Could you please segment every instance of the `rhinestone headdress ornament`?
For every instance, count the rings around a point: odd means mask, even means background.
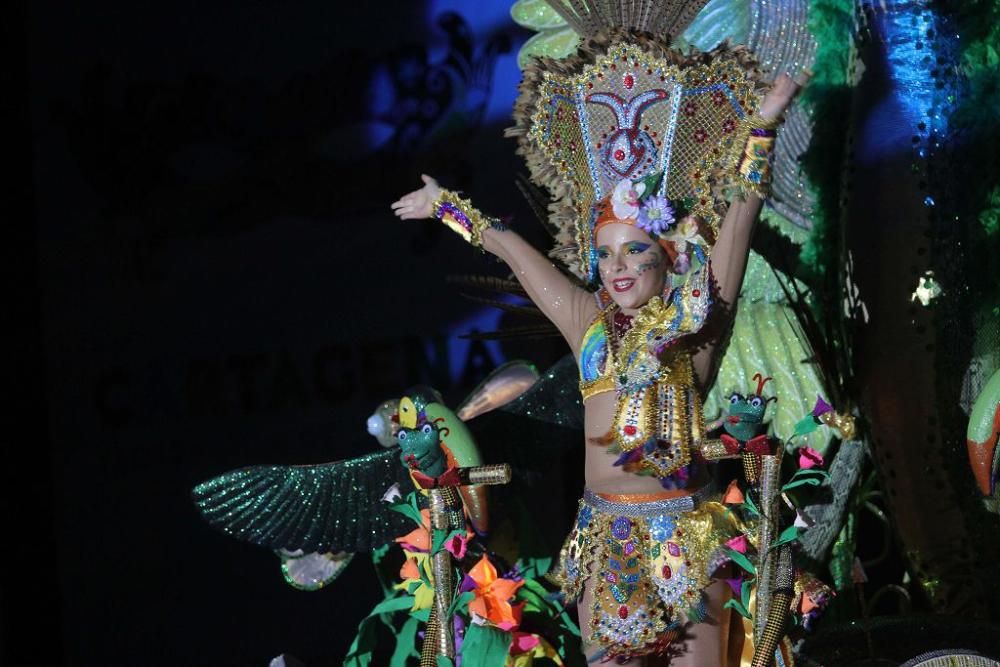
[[[674,285],[686,284],[700,294],[702,285],[707,286],[707,255],[727,206],[723,195],[731,184],[729,177],[750,131],[741,121],[756,111],[761,91],[753,58],[745,48],[723,45],[710,52],[682,53],[669,47],[671,40],[683,31],[706,3],[653,0],[546,0],[584,38],[576,55],[563,59],[538,58],[526,68],[514,112],[516,124],[507,134],[519,138],[519,153],[525,157],[533,181],[551,192],[550,222],[555,229],[556,244],[550,255],[566,264],[577,276],[596,283],[595,226],[611,212],[631,211],[632,221],[658,238],[689,247],[680,271],[675,270]],[[691,216],[687,225],[677,224],[683,216]]]

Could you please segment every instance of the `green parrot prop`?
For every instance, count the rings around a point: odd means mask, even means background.
[[[483,462],[466,421],[515,400],[536,382],[539,373],[526,362],[512,362],[497,369],[465,400],[456,413],[447,407],[436,390],[424,386],[409,390],[403,398],[384,401],[368,420],[368,430],[384,449],[355,458],[316,465],[256,465],[230,471],[197,485],[191,493],[195,506],[211,526],[236,539],[274,550],[280,558],[287,583],[297,588],[316,591],[337,577],[355,553],[375,551],[411,529],[410,519],[391,509],[390,501],[415,488],[433,488],[438,477],[455,468],[479,466]],[[489,527],[485,487],[470,484],[459,489],[470,521],[477,534],[485,534]]]

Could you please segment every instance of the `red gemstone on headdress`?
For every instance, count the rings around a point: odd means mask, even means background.
[[[618,611],[619,617],[624,620],[628,617],[629,611],[626,605],[621,605]]]
[[[620,161],[624,160],[625,156],[625,154],[624,150],[620,149],[619,149],[614,152],[614,156],[616,160]]]
[[[692,295],[697,298],[698,297],[699,297],[701,293],[699,289],[696,289],[692,290]]]
[[[634,85],[635,81],[634,76],[630,73],[624,76],[623,82],[624,86],[628,89],[632,89]]]
[[[623,429],[625,435],[631,436],[635,435],[637,430],[635,426],[631,425],[626,425]]]
[[[662,569],[662,576],[664,579],[668,579],[672,577],[672,571],[669,565],[664,565]]]

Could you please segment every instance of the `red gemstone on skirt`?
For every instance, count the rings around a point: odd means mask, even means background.
[[[672,575],[672,571],[669,565],[664,565],[662,571],[662,575],[664,579],[669,579]]]
[[[635,435],[637,430],[635,426],[630,425],[626,425],[623,430],[626,435],[630,436]]]
[[[622,620],[627,619],[629,612],[627,606],[623,605],[618,609],[618,614]]]

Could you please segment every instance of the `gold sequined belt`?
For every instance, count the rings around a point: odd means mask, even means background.
[[[686,496],[677,496],[669,498],[655,499],[660,494],[601,494],[585,489],[583,498],[584,502],[595,510],[604,513],[632,517],[672,514],[692,511],[713,492],[710,484]]]

